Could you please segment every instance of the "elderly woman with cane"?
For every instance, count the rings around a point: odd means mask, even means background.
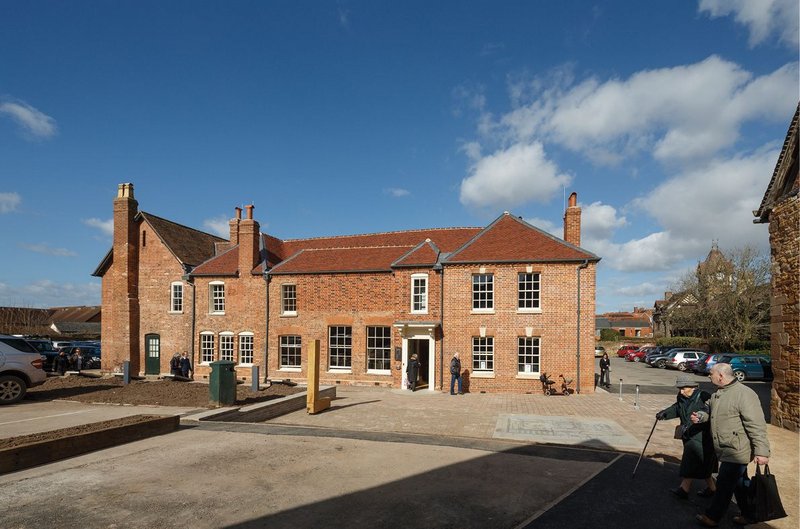
[[[697,494],[702,497],[709,497],[714,494],[716,487],[712,474],[717,469],[717,461],[714,450],[713,442],[708,424],[694,424],[691,420],[692,413],[699,411],[708,411],[708,401],[712,396],[708,393],[698,389],[698,383],[686,374],[682,374],[677,378],[676,385],[678,392],[676,403],[656,414],[656,420],[663,420],[679,418],[680,422],[675,431],[675,438],[683,441],[683,452],[679,472],[681,479],[680,486],[670,491],[681,499],[688,499],[691,485],[693,479],[703,479],[706,483],[706,488]]]

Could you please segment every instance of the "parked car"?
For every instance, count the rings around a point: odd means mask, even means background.
[[[682,350],[680,351],[672,351],[665,362],[665,368],[676,369],[683,371],[687,370],[686,362],[690,361],[695,361],[704,353],[701,351]]]
[[[82,369],[99,369],[101,366],[101,351],[100,347],[89,345],[74,345],[60,349],[65,352],[68,358],[71,358],[77,349],[80,349],[82,357]]]
[[[39,352],[35,347],[22,338],[6,335],[0,335],[0,404],[12,404],[21,400],[29,388],[42,384],[46,379],[46,375],[42,367],[43,361]]]
[[[693,350],[688,348],[670,348],[670,349],[656,353],[652,354],[646,356],[645,361],[649,366],[654,367],[661,368],[665,368],[667,359],[672,352],[676,353],[680,351],[688,351]]]
[[[601,357],[606,353],[606,349],[601,345],[596,345],[595,348],[594,354],[595,358]]]
[[[63,347],[69,346],[73,344],[71,341],[53,341],[53,346],[57,349],[59,349]]]
[[[26,339],[26,341],[36,348],[41,355],[44,362],[43,367],[44,371],[53,371],[53,361],[58,355],[59,351],[49,339],[33,338],[35,339]]]
[[[622,345],[617,351],[617,356],[622,358],[626,357],[624,356],[630,352],[632,352],[638,350],[638,346],[632,345]]]
[[[702,363],[704,364],[705,360],[709,355],[706,353],[702,353],[698,359],[689,361],[686,362],[686,370],[691,372],[698,373],[697,369],[699,364]]]
[[[739,381],[752,380],[764,380],[769,381],[773,379],[773,374],[771,364],[771,358],[764,355],[738,355],[729,358],[728,363],[730,364],[734,374]]]
[[[711,367],[718,362],[730,363],[731,358],[738,356],[740,356],[736,353],[716,353],[718,354],[709,355],[705,360],[703,364],[696,366],[695,371],[700,374],[706,375],[709,374]]]
[[[643,361],[646,355],[652,348],[650,347],[644,347],[634,351],[630,352],[625,356],[625,360],[633,362],[639,362]]]

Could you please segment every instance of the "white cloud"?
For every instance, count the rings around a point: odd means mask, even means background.
[[[64,306],[87,305],[91,306],[100,305],[101,295],[101,285],[99,281],[88,283],[58,283],[45,279],[19,286],[14,286],[4,283],[0,283],[0,306],[16,306],[40,308]]]
[[[229,219],[225,214],[221,214],[215,217],[203,220],[203,227],[211,233],[227,239],[230,235],[230,230]]]
[[[17,123],[22,129],[24,136],[34,139],[46,139],[54,136],[57,132],[57,126],[55,120],[31,106],[23,102],[7,102],[0,103],[0,116],[5,115],[9,117]]]
[[[15,192],[5,192],[0,194],[0,214],[9,213],[15,211],[21,202],[21,198],[19,194]]]
[[[394,197],[399,198],[407,196],[411,194],[408,190],[400,188],[387,188],[384,192],[393,196]]]
[[[616,208],[612,206],[599,202],[595,202],[581,208],[582,212],[581,227],[582,236],[591,239],[610,239],[616,229],[624,227],[627,223],[627,219],[623,216],[618,216]]]
[[[798,0],[699,0],[699,11],[708,13],[711,18],[733,15],[736,22],[747,27],[749,34],[749,43],[752,48],[767,40],[772,35],[776,35],[780,41],[789,47],[796,49],[798,44]]]
[[[78,254],[68,249],[51,247],[45,243],[34,244],[20,243],[19,247],[32,252],[53,256],[70,257],[78,256],[76,255]]]
[[[485,116],[478,129],[488,142],[510,143],[551,142],[582,154],[599,164],[613,164],[640,152],[652,152],[656,159],[672,164],[702,161],[735,144],[741,127],[745,122],[760,119],[783,121],[796,105],[798,69],[797,63],[788,64],[767,75],[757,77],[735,64],[712,55],[700,63],[637,72],[626,79],[599,80],[591,77],[576,84],[564,73],[527,82],[529,94],[521,96],[526,90],[518,85],[513,88],[514,98],[532,101],[494,120]]]
[[[463,205],[485,208],[509,208],[530,201],[545,203],[550,200],[555,193],[571,183],[572,177],[559,171],[555,163],[548,159],[540,142],[528,144],[518,144],[479,159],[473,166],[469,176],[462,180],[460,198]]]
[[[90,227],[95,228],[99,230],[105,235],[110,237],[113,236],[113,219],[104,220],[96,218],[91,218],[87,219],[83,219],[82,223]]]

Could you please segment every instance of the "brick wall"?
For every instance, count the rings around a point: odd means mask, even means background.
[[[517,355],[519,337],[527,336],[540,337],[540,369],[551,375],[554,380],[562,373],[568,378],[576,379],[577,367],[576,347],[577,325],[576,264],[545,264],[533,266],[532,271],[541,273],[541,311],[535,314],[517,312],[517,273],[527,271],[526,265],[485,265],[485,273],[494,273],[494,311],[491,315],[471,312],[471,276],[481,270],[479,266],[448,266],[445,271],[444,334],[445,358],[449,359],[454,352],[459,352],[463,368],[468,369],[470,391],[494,391],[537,392],[541,390],[538,374],[518,374]],[[590,392],[594,383],[594,357],[595,264],[591,264],[581,274],[581,392]],[[494,373],[487,375],[474,375],[472,363],[472,338],[481,335],[482,327],[486,336],[494,336]]]
[[[800,407],[798,395],[800,391],[800,347],[800,302],[798,291],[800,280],[800,201],[796,195],[777,206],[771,211],[769,228],[772,257],[771,340],[771,350],[774,379],[772,386],[771,411],[771,420],[772,424],[797,432],[800,425]]]

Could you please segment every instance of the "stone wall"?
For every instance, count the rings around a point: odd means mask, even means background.
[[[770,215],[770,241],[772,256],[771,342],[771,350],[774,379],[772,386],[771,411],[771,420],[772,424],[797,432],[800,425],[800,363],[799,359],[800,327],[800,199],[795,196],[774,207]]]

